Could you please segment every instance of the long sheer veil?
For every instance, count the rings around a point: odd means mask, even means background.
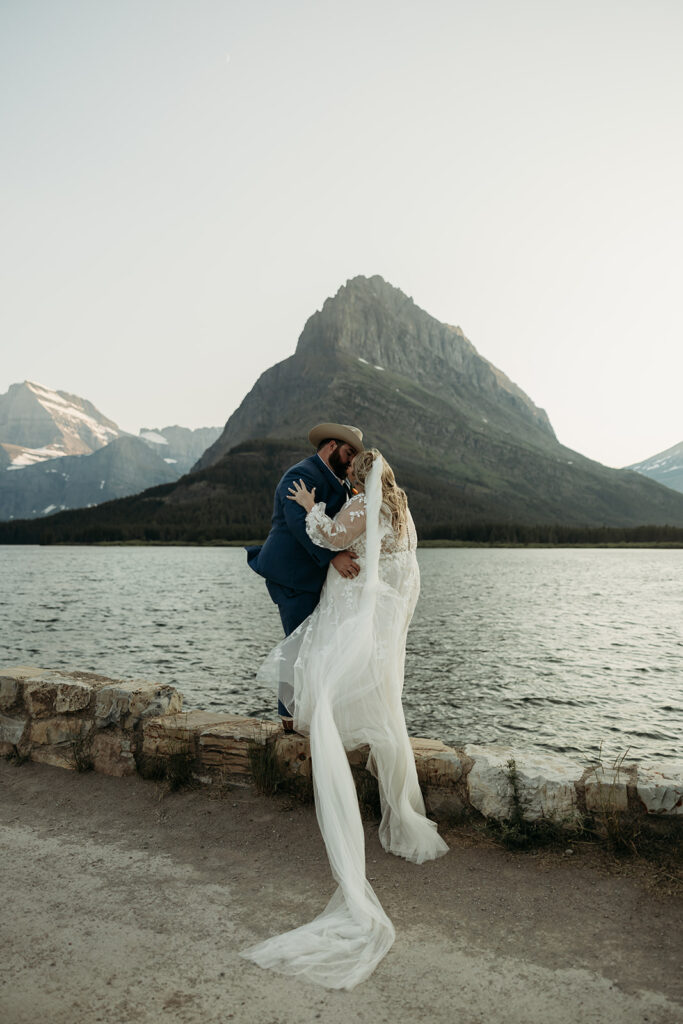
[[[309,923],[245,950],[242,955],[263,967],[300,976],[330,988],[352,988],[369,976],[394,942],[395,930],[365,876],[364,834],[355,787],[346,751],[365,745],[370,747],[368,766],[377,775],[383,812],[379,836],[385,848],[418,863],[446,852],[447,847],[436,832],[436,826],[426,818],[401,705],[405,637],[417,593],[410,598],[380,576],[379,567],[383,536],[392,531],[390,518],[381,515],[383,459],[377,455],[366,479],[365,498],[366,524],[362,592],[333,580],[342,597],[324,594],[315,613],[274,651],[264,664],[272,671],[292,673],[295,728],[310,734],[316,813],[337,888],[324,911]]]

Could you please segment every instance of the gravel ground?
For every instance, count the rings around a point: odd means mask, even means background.
[[[683,1022],[681,901],[649,884],[647,868],[621,869],[593,848],[576,846],[574,855],[509,853],[473,836],[472,828],[443,832],[452,850],[437,862],[417,867],[382,852],[375,824],[366,824],[367,873],[398,934],[395,945],[370,979],[351,992],[332,992],[259,969],[238,957],[239,950],[261,938],[305,922],[322,909],[334,887],[312,808],[259,797],[243,786],[216,794],[198,790],[169,794],[158,782],[70,772],[32,763],[19,765],[0,760],[2,914],[0,918],[0,1018],[4,1024],[158,1024],[243,1024],[346,1024],[350,1021],[447,1024],[669,1024]]]

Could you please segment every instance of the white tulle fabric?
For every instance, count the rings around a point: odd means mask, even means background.
[[[366,493],[353,497],[333,520],[326,516],[322,502],[307,513],[307,533],[317,545],[341,550],[353,545],[361,568],[355,580],[344,579],[331,566],[316,611],[270,653],[258,674],[286,695],[297,731],[310,733],[316,811],[337,889],[323,912],[309,923],[245,950],[242,955],[263,967],[304,978],[326,987],[350,989],[368,977],[393,944],[395,931],[365,875],[364,833],[356,793],[346,751],[369,745],[368,767],[378,779],[382,811],[379,835],[384,849],[419,864],[444,854],[448,848],[426,815],[401,703],[406,635],[419,592],[415,529],[410,514],[404,536],[395,537],[388,510],[381,505],[381,460],[376,459],[366,483]]]

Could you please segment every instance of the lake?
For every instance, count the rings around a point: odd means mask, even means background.
[[[683,551],[648,549],[429,549],[418,551],[423,588],[408,639],[404,704],[410,734],[436,737],[453,744],[496,742],[589,758],[601,751],[606,762],[629,750],[628,757],[658,763],[679,759],[683,724]],[[0,665],[23,664],[97,672],[114,677],[144,677],[175,685],[185,696],[184,706],[275,718],[274,696],[255,681],[255,668],[282,634],[279,618],[261,580],[247,568],[243,549],[226,547],[60,547],[0,546]]]

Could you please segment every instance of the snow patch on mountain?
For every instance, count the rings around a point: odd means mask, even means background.
[[[101,414],[91,402],[76,395],[52,389],[32,380],[10,385],[7,393],[0,395],[0,463],[4,468],[24,469],[45,461],[72,455],[88,455],[104,447],[124,434],[116,423]]]
[[[12,463],[5,469],[10,470],[22,469],[27,466],[51,459],[58,458],[67,454],[63,449],[56,445],[53,445],[36,449],[24,449],[12,459]]]
[[[57,424],[76,433],[84,426],[101,442],[100,446],[104,446],[122,433],[115,425],[107,426],[79,405],[84,402],[75,395],[70,402],[60,393],[33,382],[25,381],[27,388],[33,393],[40,404],[50,414]]]
[[[676,491],[683,492],[683,442],[680,443],[641,462],[625,467],[650,478]]]
[[[141,430],[139,436],[144,440],[154,444],[168,445],[168,439],[161,434],[155,431],[145,430]]]

